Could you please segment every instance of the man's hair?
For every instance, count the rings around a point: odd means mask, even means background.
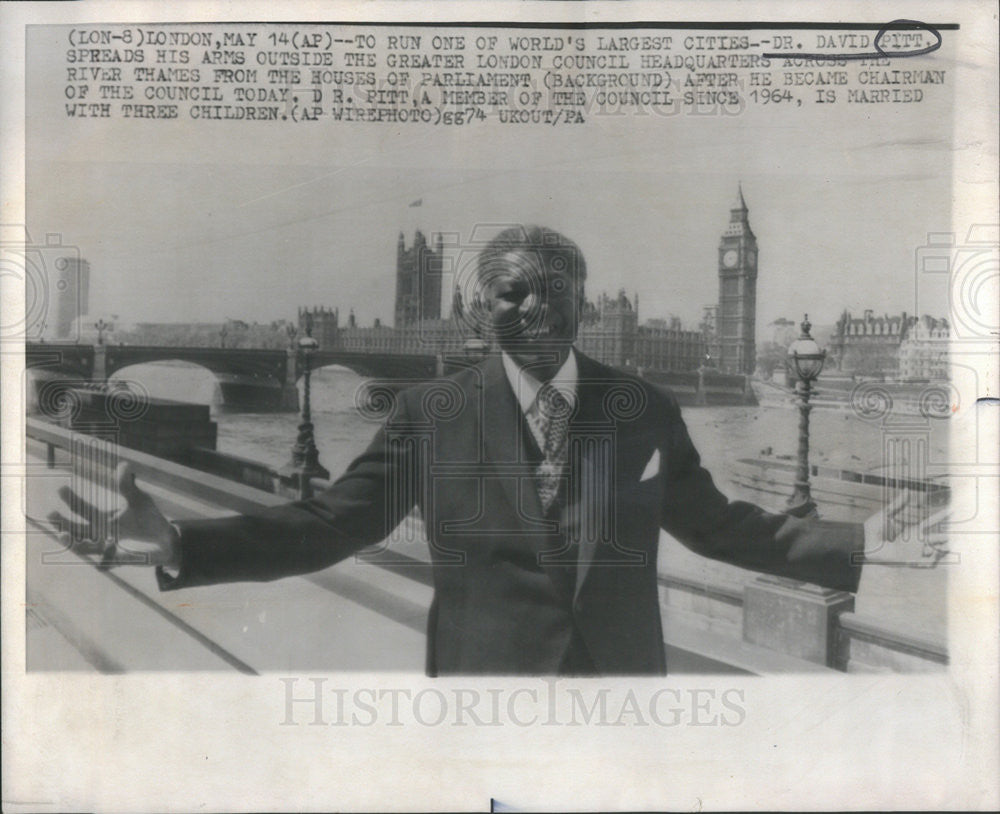
[[[507,228],[495,236],[480,253],[477,262],[477,272],[481,280],[487,280],[495,272],[504,256],[512,252],[521,252],[527,254],[535,254],[547,267],[564,269],[575,278],[577,288],[582,290],[587,273],[585,260],[580,249],[573,241],[556,231],[543,226],[533,225],[520,225]]]

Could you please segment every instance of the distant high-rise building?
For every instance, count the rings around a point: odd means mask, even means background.
[[[88,261],[74,257],[64,256],[56,259],[53,264],[52,279],[53,284],[50,291],[54,308],[48,333],[56,339],[66,339],[73,338],[74,320],[89,313],[89,283],[90,265]]]
[[[432,249],[421,232],[417,230],[412,247],[406,249],[404,235],[400,233],[397,246],[397,265],[395,311],[395,328],[422,321],[440,319],[441,311],[443,256],[441,235],[437,237],[436,249]]]
[[[756,364],[755,327],[757,263],[757,243],[748,221],[748,209],[740,186],[736,203],[731,210],[730,223],[721,238],[718,251],[719,295],[716,330],[716,339],[718,350],[718,367],[723,371],[751,374]]]

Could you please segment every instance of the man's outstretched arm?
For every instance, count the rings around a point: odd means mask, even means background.
[[[366,451],[354,460],[346,472],[330,487],[312,499],[284,504],[254,514],[207,520],[180,521],[175,524],[179,532],[179,552],[176,576],[160,568],[157,574],[160,588],[167,589],[235,581],[266,581],[320,570],[344,559],[365,546],[382,541],[405,517],[413,505],[403,506],[391,486],[409,471],[409,445],[389,445],[385,430],[380,430]]]
[[[663,528],[692,550],[705,556],[748,568],[852,592],[857,591],[863,563],[928,565],[927,548],[917,542],[916,526],[934,526],[942,516],[913,518],[912,524],[894,523],[887,533],[883,518],[894,519],[900,516],[905,497],[864,524],[818,520],[768,512],[750,503],[730,500],[715,487],[711,476],[702,466],[682,420],[676,403],[672,402],[673,417],[669,436],[665,441],[668,451],[664,480]],[[904,525],[913,525],[912,533],[905,533]]]
[[[93,531],[84,523],[53,512],[49,519],[76,539],[89,541],[94,550],[102,553],[102,565],[141,564],[156,566],[160,588],[167,589],[236,581],[264,581],[319,570],[337,562],[364,547],[384,539],[412,508],[414,491],[397,489],[392,486],[413,477],[411,445],[391,443],[385,430],[380,430],[368,448],[329,489],[312,499],[285,504],[252,514],[203,520],[168,521],[148,494],[137,486],[131,470],[123,464],[118,473],[118,486],[126,507],[115,515],[116,524],[101,524],[118,530],[117,540],[93,541]],[[80,498],[65,488],[61,496],[69,506],[84,506]]]

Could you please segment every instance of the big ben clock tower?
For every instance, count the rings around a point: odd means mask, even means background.
[[[720,370],[736,373],[752,374],[756,364],[755,325],[757,263],[757,243],[748,221],[748,210],[740,187],[737,200],[731,211],[730,223],[720,239],[719,250],[719,304],[716,330],[719,353],[718,366]]]

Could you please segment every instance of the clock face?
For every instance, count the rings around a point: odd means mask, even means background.
[[[736,265],[738,257],[736,250],[730,249],[723,254],[723,262],[725,266],[731,268]]]

